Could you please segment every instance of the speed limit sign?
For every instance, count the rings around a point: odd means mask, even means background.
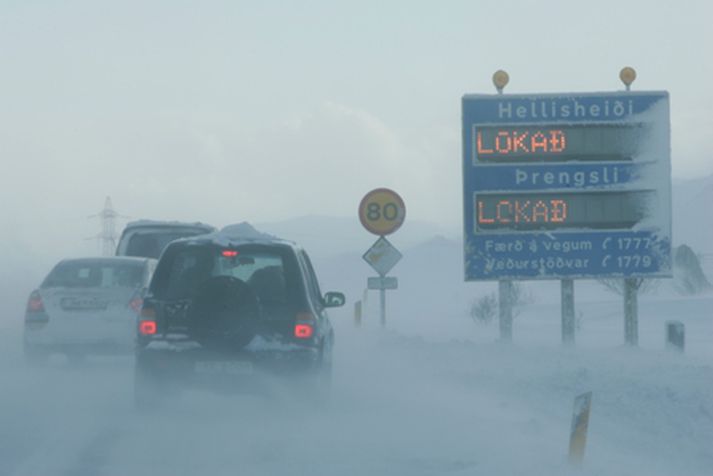
[[[368,231],[374,234],[383,236],[388,235],[394,232],[403,224],[405,217],[405,206],[401,197],[395,192],[389,189],[383,188],[378,188],[366,194],[359,205],[359,217],[362,224]]]

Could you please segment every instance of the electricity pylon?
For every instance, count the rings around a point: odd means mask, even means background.
[[[101,232],[94,237],[101,245],[103,256],[114,256],[117,243],[116,220],[118,218],[127,218],[120,215],[114,210],[111,199],[108,195],[104,204],[104,208],[97,214],[89,216],[89,218],[99,217],[101,221]]]

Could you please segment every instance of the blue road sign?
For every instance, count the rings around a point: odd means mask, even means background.
[[[667,92],[622,92],[617,93],[515,95],[465,95],[462,100],[465,273],[466,280],[588,278],[606,277],[671,276],[671,198],[669,105]]]

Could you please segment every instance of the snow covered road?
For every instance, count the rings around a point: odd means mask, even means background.
[[[713,468],[713,368],[706,359],[652,351],[615,348],[606,351],[464,342],[433,343],[392,333],[358,332],[344,327],[340,335],[333,400],[329,406],[317,410],[282,393],[269,402],[256,397],[215,395],[193,390],[170,402],[159,413],[141,416],[131,406],[132,358],[93,359],[75,368],[57,358],[45,369],[26,369],[20,358],[17,333],[7,332],[3,335],[2,388],[0,419],[0,475],[190,475],[194,474],[313,475],[569,474],[566,455],[573,396],[592,389],[594,397],[587,454],[582,474],[707,475]]]

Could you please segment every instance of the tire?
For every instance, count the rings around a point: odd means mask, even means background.
[[[28,365],[35,366],[42,366],[46,365],[49,359],[50,353],[49,351],[38,346],[33,345],[25,343],[23,349],[25,361]]]
[[[248,344],[255,336],[261,315],[261,307],[257,296],[248,284],[237,278],[226,276],[218,276],[208,280],[199,287],[188,311],[189,334],[204,347],[228,351],[238,351]]]

